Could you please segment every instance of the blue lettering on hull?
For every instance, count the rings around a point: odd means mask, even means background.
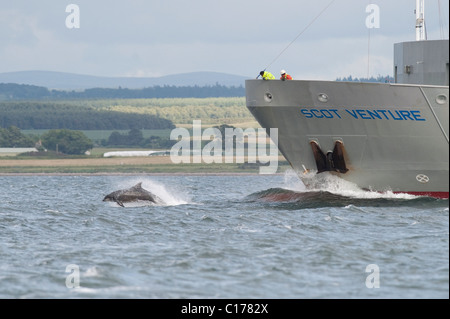
[[[299,111],[307,118],[330,119],[341,119],[349,116],[355,119],[368,120],[387,120],[404,121],[402,120],[411,121],[427,121],[422,115],[420,110],[413,110],[375,109],[371,110],[365,109],[346,109],[342,110],[334,109],[316,109],[312,108],[308,109],[304,108]]]

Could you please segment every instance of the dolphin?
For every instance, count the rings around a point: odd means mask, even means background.
[[[157,196],[150,192],[142,188],[142,182],[141,182],[130,188],[122,190],[115,191],[109,194],[104,197],[103,201],[112,201],[116,202],[120,206],[124,207],[124,202],[144,201],[148,201],[157,204],[162,204],[165,202]]]

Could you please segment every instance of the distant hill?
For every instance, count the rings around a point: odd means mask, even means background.
[[[147,87],[168,85],[173,86],[206,86],[218,84],[228,86],[243,86],[247,77],[217,72],[197,72],[177,74],[160,77],[104,77],[69,73],[48,71],[19,71],[15,72],[0,73],[0,83],[12,83],[33,85],[45,87],[50,89],[69,90],[79,90],[93,88],[120,88],[138,89]]]

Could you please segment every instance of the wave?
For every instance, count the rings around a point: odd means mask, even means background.
[[[427,205],[434,204],[439,206],[448,205],[448,200],[444,200],[423,196],[418,196],[401,193],[394,193],[391,191],[382,192],[368,191],[361,189],[356,185],[333,175],[322,174],[308,177],[306,186],[292,170],[285,173],[284,184],[280,187],[275,187],[253,193],[247,196],[245,200],[249,202],[255,202],[289,204],[293,208],[337,207],[344,207],[349,205],[360,206],[377,206],[390,207],[388,206]]]
[[[282,188],[271,188],[269,189],[254,193],[245,197],[246,201],[274,203],[294,204],[300,208],[333,207],[344,207],[349,205],[362,206],[403,206],[408,204],[417,205],[420,203],[434,203],[440,200],[432,198],[415,196],[414,198],[409,198],[395,194],[390,195],[370,192],[366,195],[360,197],[352,196],[325,191],[302,191],[300,192]]]

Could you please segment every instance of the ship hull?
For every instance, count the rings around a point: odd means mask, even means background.
[[[278,148],[283,155],[300,177],[307,183],[306,176],[312,175],[303,173],[325,170],[323,174],[333,174],[364,189],[383,192],[388,191],[445,198],[449,196],[449,123],[448,86],[408,85],[400,84],[321,81],[278,81],[246,80],[246,106],[263,128],[278,128]],[[337,145],[339,146],[341,164],[334,167],[333,164],[324,169],[318,161],[317,151],[330,158]]]

